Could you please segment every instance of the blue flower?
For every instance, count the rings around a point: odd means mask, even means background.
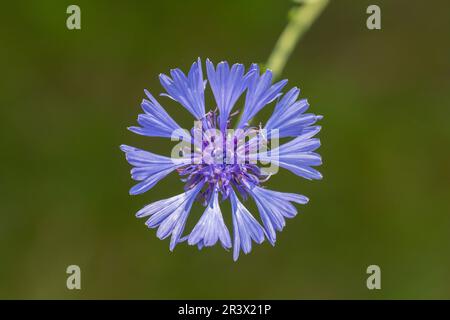
[[[159,80],[167,93],[160,94],[176,101],[193,115],[195,122],[190,130],[183,130],[149,92],[145,90],[146,97],[141,104],[144,113],[138,116],[138,125],[128,129],[142,136],[171,138],[180,140],[170,158],[122,144],[121,149],[132,166],[131,175],[138,183],[129,190],[132,195],[141,194],[151,189],[163,178],[175,170],[185,184],[183,193],[149,204],[137,212],[136,216],[140,218],[147,217],[146,225],[150,228],[157,228],[157,238],[164,239],[170,237],[170,251],[179,243],[186,242],[199,248],[213,246],[219,242],[226,250],[233,248],[233,258],[237,261],[241,249],[246,255],[251,251],[253,242],[260,244],[266,239],[274,246],[277,232],[283,229],[287,218],[292,218],[298,213],[293,203],[306,204],[309,199],[302,195],[269,190],[262,186],[280,166],[299,176],[310,180],[322,178],[322,174],[312,167],[321,165],[321,156],[314,151],[320,147],[320,140],[314,137],[322,128],[315,123],[323,117],[310,113],[305,113],[309,106],[306,100],[298,98],[300,92],[298,88],[291,88],[284,96],[281,90],[287,85],[286,79],[272,84],[273,75],[269,69],[262,73],[255,63],[246,71],[242,64],[235,64],[230,67],[227,62],[220,62],[216,67],[210,60],[206,61],[207,81],[203,77],[201,61],[197,59],[186,76],[180,69],[170,70],[170,76],[161,74]],[[203,215],[188,234],[183,234],[193,203],[198,202],[205,207]],[[260,110],[272,102],[276,103],[274,110],[266,125],[252,126],[251,122]],[[224,220],[219,202],[219,196],[222,202],[229,198],[231,205],[232,237]],[[257,216],[250,213],[238,196],[245,200],[252,198],[259,212]],[[215,100],[215,106],[205,106],[205,92],[208,82]],[[236,106],[242,95],[246,95],[241,110]],[[285,143],[278,146],[278,138],[293,138]],[[259,165],[271,163],[272,171]]]

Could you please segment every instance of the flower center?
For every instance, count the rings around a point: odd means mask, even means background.
[[[252,186],[259,185],[261,181],[265,178],[257,165],[248,159],[249,149],[247,140],[242,143],[242,136],[251,131],[254,132],[254,129],[245,129],[243,133],[226,134],[222,132],[217,131],[215,127],[217,123],[215,113],[210,111],[202,121],[201,128],[195,126],[191,131],[195,139],[196,135],[201,134],[201,140],[193,144],[194,148],[191,159],[196,160],[189,164],[178,169],[178,172],[185,184],[185,189],[188,190],[193,188],[200,183],[204,182],[205,186],[201,193],[201,197],[200,201],[206,204],[209,200],[215,189],[222,193],[222,198],[227,199],[233,186],[246,196],[245,189]]]

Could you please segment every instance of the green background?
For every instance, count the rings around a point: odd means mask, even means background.
[[[157,75],[177,66],[186,71],[197,57],[245,63],[264,62],[285,25],[291,2],[278,0],[204,1],[75,1],[81,8],[81,31],[71,31],[66,28],[66,8],[72,1],[21,1],[4,3],[0,15],[0,68],[1,72],[0,115],[0,298],[147,298],[151,299],[240,298],[290,299],[311,298],[450,298],[450,83],[449,1],[333,1],[296,48],[283,73],[290,86],[300,86],[314,113],[323,115],[321,136],[324,180],[309,182],[283,171],[266,183],[269,188],[306,194],[311,200],[279,235],[275,249],[265,242],[233,263],[232,254],[217,246],[201,251],[182,243],[170,254],[167,241],[161,241],[133,214],[145,204],[182,192],[182,185],[175,173],[141,196],[128,196],[132,181],[119,145],[123,143],[165,154],[173,145],[164,139],[141,137],[125,130],[135,122],[145,87],[156,95],[162,91]],[[366,27],[366,6],[377,3],[382,9],[382,30],[369,31]],[[366,287],[366,268],[375,263],[382,269],[382,290],[369,291]],[[66,289],[66,266],[78,264],[82,271],[82,291]],[[184,109],[161,96],[159,100],[184,127],[193,123]],[[224,205],[223,212],[229,218],[229,208]],[[197,206],[192,216],[201,214]],[[271,114],[269,106],[263,116]]]

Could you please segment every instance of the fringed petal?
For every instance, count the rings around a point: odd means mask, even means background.
[[[202,246],[209,247],[215,245],[219,240],[224,248],[227,249],[231,247],[231,241],[229,232],[224,222],[218,200],[218,192],[216,189],[205,211],[200,219],[189,235],[188,240],[188,245],[198,245],[200,249]]]
[[[160,82],[167,92],[167,94],[162,94],[169,97],[183,105],[195,118],[199,120],[203,118],[205,114],[205,102],[204,95],[205,83],[203,79],[201,61],[199,57],[198,62],[194,62],[187,76],[179,69],[173,69],[170,73],[172,78],[164,74],[160,74]]]
[[[276,231],[282,231],[285,225],[285,218],[292,218],[297,214],[297,210],[290,202],[295,202],[301,204],[305,204],[308,202],[308,198],[302,195],[290,193],[286,193],[274,191],[255,186],[248,192],[252,195],[259,210],[260,216],[263,223],[266,236],[271,244],[274,245],[276,240]]]
[[[264,231],[260,224],[246,208],[241,203],[233,190],[230,191],[230,199],[232,207],[232,215],[234,239],[234,243],[233,258],[235,262],[238,258],[241,249],[246,255],[252,250],[252,240],[259,244],[264,241]]]

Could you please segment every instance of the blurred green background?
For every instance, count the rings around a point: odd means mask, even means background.
[[[450,298],[450,41],[449,1],[333,1],[296,48],[283,74],[290,86],[299,86],[316,114],[323,114],[320,151],[324,160],[322,181],[308,182],[283,171],[266,184],[269,188],[306,194],[311,200],[279,235],[275,249],[267,243],[254,246],[252,253],[233,262],[231,253],[217,247],[200,251],[182,243],[170,254],[167,241],[161,241],[133,214],[147,203],[182,192],[182,184],[174,173],[146,194],[132,197],[127,194],[133,183],[119,145],[123,143],[162,153],[169,152],[171,145],[164,139],[140,137],[125,130],[135,123],[145,87],[156,95],[162,91],[157,75],[177,66],[186,71],[197,57],[245,63],[264,62],[287,21],[285,16],[294,3],[279,0],[211,1],[82,1],[21,1],[4,3],[0,15],[0,69],[2,75],[0,101],[1,160],[0,171],[0,298],[147,298],[151,299],[220,298],[290,299],[313,298]],[[77,263],[82,269],[82,291],[66,289],[66,266]],[[366,28],[367,5],[378,4],[382,11],[382,31],[371,31]],[[366,268],[375,263],[382,269],[382,290],[369,291],[366,287]],[[71,31],[66,28],[66,6],[75,3],[81,7],[81,31]],[[163,97],[158,100],[186,127],[192,122],[185,110]]]

